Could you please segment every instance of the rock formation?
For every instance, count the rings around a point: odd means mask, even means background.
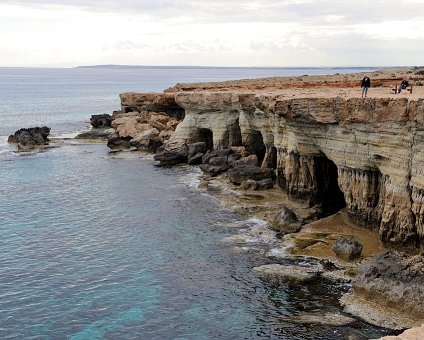
[[[8,136],[8,142],[17,144],[19,150],[31,150],[37,147],[48,145],[49,140],[48,136],[50,133],[50,128],[45,126],[41,127],[23,128],[17,131],[12,135]]]
[[[424,298],[424,264],[422,255],[406,256],[393,251],[388,251],[378,255],[359,267],[359,273],[353,281],[354,293],[343,296],[341,301],[345,306],[347,312],[357,315],[373,323],[384,327],[396,329],[401,329],[420,326],[424,321],[424,307],[421,302]],[[383,315],[388,314],[384,317],[381,316],[381,310],[384,305],[384,310]]]
[[[111,126],[116,132],[117,136],[108,141],[108,146],[112,148],[127,148],[131,146],[136,148],[155,152],[164,142],[168,141],[179,122],[184,116],[184,111],[175,101],[174,95],[163,93],[148,93],[144,94],[128,93],[124,93],[120,95],[121,101],[121,110],[113,113],[111,120]]]
[[[421,246],[424,240],[424,177],[422,172],[424,132],[424,101],[420,99],[415,101],[404,98],[318,98],[298,98],[288,99],[280,94],[230,92],[184,92],[175,94],[176,103],[185,110],[185,117],[171,138],[189,143],[204,142],[212,148],[220,150],[242,145],[248,152],[256,154],[261,167],[275,169],[278,183],[291,197],[308,201],[311,206],[319,206],[324,213],[333,213],[346,205],[351,218],[379,232],[382,240],[387,244],[411,247]]]

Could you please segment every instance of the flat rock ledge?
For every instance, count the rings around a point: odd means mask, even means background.
[[[345,326],[356,321],[356,320],[350,317],[337,313],[332,313],[328,312],[323,314],[322,313],[308,314],[295,315],[288,318],[291,321],[296,323],[307,324],[329,325],[334,326]]]
[[[252,268],[252,270],[258,274],[263,280],[272,284],[278,284],[281,282],[288,281],[303,282],[312,280],[318,277],[320,271],[316,268],[297,266],[284,265],[276,264],[270,264]]]
[[[343,295],[340,302],[343,307],[345,312],[356,316],[366,321],[367,322],[380,327],[396,330],[402,330],[416,326],[418,321],[409,317],[401,312],[397,309],[388,307],[375,301],[367,299],[355,293]]]
[[[421,254],[412,256],[394,251],[385,251],[375,256],[358,267],[358,274],[352,282],[353,293],[341,298],[341,303],[345,306],[345,311],[358,316],[371,323],[380,326],[397,330],[420,326],[424,323],[424,289],[424,259]]]

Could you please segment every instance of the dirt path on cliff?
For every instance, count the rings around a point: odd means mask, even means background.
[[[396,98],[405,97],[414,100],[424,97],[424,68],[397,68],[395,69],[384,69],[380,71],[361,73],[312,76],[306,75],[298,77],[280,77],[253,79],[247,79],[218,82],[177,84],[173,87],[166,90],[168,92],[207,91],[215,92],[228,91],[251,92],[253,91],[258,92],[277,94],[285,98],[305,98],[309,97],[320,98],[331,98],[335,97],[352,98],[361,97],[361,90],[360,86],[362,78],[366,75],[371,78],[371,87],[368,92],[368,98]],[[392,89],[401,82],[403,78],[408,78],[413,85],[412,92],[404,90],[399,94],[396,94]]]

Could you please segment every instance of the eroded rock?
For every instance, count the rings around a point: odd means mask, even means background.
[[[332,249],[335,252],[336,256],[346,261],[351,261],[359,258],[361,254],[363,247],[358,241],[344,237],[338,240],[337,240]]]
[[[90,122],[93,128],[100,129],[104,129],[111,128],[112,116],[108,114],[100,114],[96,115],[92,115],[90,119]]]
[[[396,329],[401,329],[419,326],[424,323],[424,305],[419,301],[424,301],[424,259],[422,255],[409,256],[392,251],[387,251],[377,255],[367,262],[359,266],[358,274],[353,281],[353,294],[342,297],[341,301],[348,312],[359,316],[372,323],[385,327]]]
[[[269,179],[273,180],[275,178],[275,174],[274,169],[262,168],[258,166],[250,165],[238,165],[228,170],[227,175],[230,181],[235,184],[240,184],[245,181],[250,180],[260,181],[265,179]]]
[[[8,137],[8,142],[17,144],[19,150],[30,150],[41,146],[48,145],[49,140],[48,136],[50,132],[50,128],[45,126],[41,127],[25,128],[20,129],[13,134]]]

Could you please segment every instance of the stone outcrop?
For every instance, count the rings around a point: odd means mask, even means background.
[[[135,147],[136,149],[154,152],[168,140],[184,115],[184,110],[177,104],[173,95],[162,93],[147,93],[143,94],[131,93],[120,94],[121,102],[121,110],[114,112],[111,118],[111,125],[118,135],[108,142],[108,146],[118,148],[122,148]],[[117,141],[122,138],[121,142]]]
[[[343,297],[341,301],[345,306],[347,312],[358,315],[370,322],[385,327],[396,329],[401,329],[419,326],[424,323],[424,307],[421,302],[424,298],[424,259],[422,255],[409,256],[403,255],[393,251],[390,251],[379,254],[360,266],[358,274],[353,281],[353,293]],[[387,316],[382,317],[379,310],[383,306]]]
[[[112,127],[111,126],[112,119],[111,115],[107,114],[101,114],[97,115],[92,115],[90,119],[90,122],[93,128],[104,128],[104,129]]]
[[[188,144],[204,143],[207,150],[220,150],[242,148],[244,153],[234,152],[231,160],[226,158],[231,174],[237,166],[235,161],[242,162],[244,157],[253,155],[258,166],[275,171],[278,185],[293,198],[307,201],[310,206],[318,207],[324,215],[333,213],[346,206],[348,212],[352,219],[378,232],[382,241],[389,245],[404,247],[421,247],[424,240],[424,175],[422,169],[424,158],[423,146],[424,142],[424,99],[410,100],[404,97],[388,98],[351,98],[333,97],[289,98],[278,92],[223,91],[219,92],[198,91],[152,94],[129,93],[121,95],[122,110],[114,114],[113,125],[121,137],[130,136],[137,139],[144,131],[150,130],[148,135],[159,140],[158,144],[167,141],[161,138],[164,122],[154,118],[158,124],[154,127],[160,134],[150,134],[152,127],[148,110],[162,110],[167,115],[185,117],[172,135],[171,141]],[[186,157],[178,157],[182,161],[193,164],[204,163],[205,152],[200,152]],[[208,168],[213,173],[218,167],[225,168],[224,159],[214,159]],[[257,178],[243,178],[240,182]]]
[[[387,244],[405,247],[422,246],[424,239],[424,178],[422,167],[424,160],[424,101],[404,98],[355,98],[345,99],[341,97],[327,98],[297,98],[289,99],[278,93],[252,93],[230,91],[226,92],[175,92],[176,103],[185,110],[185,118],[178,126],[172,138],[190,143],[203,141],[213,149],[222,149],[243,146],[248,154],[256,154],[260,167],[274,169],[277,175],[277,182],[291,197],[308,201],[311,206],[319,206],[324,214],[330,214],[345,206],[353,219],[379,232],[381,239]]]
[[[361,254],[363,247],[358,241],[344,237],[343,237],[336,241],[336,242],[332,248],[333,252],[334,251],[338,258],[340,258],[346,261],[351,261],[359,258]]]
[[[8,136],[8,142],[17,144],[19,150],[29,150],[48,145],[49,141],[48,136],[50,133],[50,128],[45,126],[41,127],[23,128],[17,131],[12,135]]]

